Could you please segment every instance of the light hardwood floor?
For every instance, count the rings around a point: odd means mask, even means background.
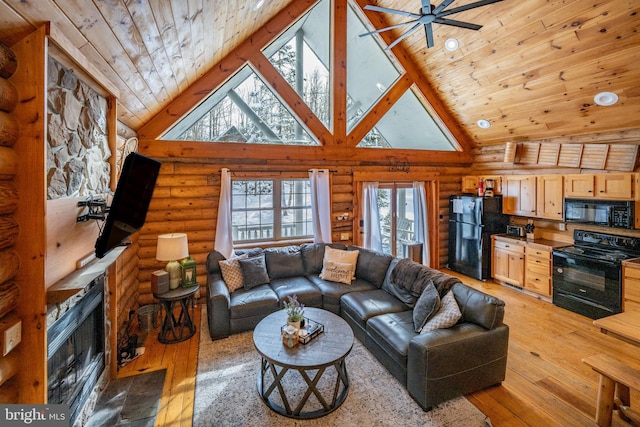
[[[447,271],[462,278],[463,282],[504,300],[506,304],[505,321],[510,328],[508,367],[505,381],[500,385],[466,396],[470,401],[489,417],[494,426],[594,426],[595,406],[598,388],[598,376],[580,359],[599,353],[607,354],[640,369],[640,348],[603,334],[592,324],[592,320],[560,308],[514,289],[488,281],[482,282]],[[197,362],[198,333],[191,339],[180,344],[164,345],[157,342],[157,333],[153,333],[146,339],[146,353],[120,370],[119,377],[166,368],[167,376],[156,426],[191,426]],[[632,404],[637,407],[640,397],[638,391],[631,391]],[[628,425],[615,416],[614,426]],[[196,309],[196,321],[199,326],[200,310]]]

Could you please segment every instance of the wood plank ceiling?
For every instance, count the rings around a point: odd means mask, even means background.
[[[471,138],[471,144],[477,146],[640,128],[640,18],[640,2],[633,0],[506,0],[458,14],[449,18],[485,25],[479,32],[434,24],[435,48],[427,49],[423,31],[417,31],[400,44],[430,82],[457,122]],[[256,0],[162,0],[138,1],[128,0],[0,0],[0,40],[10,45],[46,21],[51,21],[97,69],[110,78],[120,93],[119,120],[135,130],[140,128],[207,71],[293,0],[269,0],[257,11],[252,10]],[[420,0],[371,0],[370,4],[418,12]],[[615,106],[604,107],[594,104],[593,96],[600,91],[613,91],[620,97]],[[366,12],[377,25],[394,24],[407,19],[395,15]],[[443,49],[443,41],[450,37],[458,38],[461,47],[453,53]],[[486,118],[493,126],[482,130],[475,123]],[[468,4],[474,0],[456,0],[449,8]],[[389,34],[388,42],[400,34],[400,30]]]

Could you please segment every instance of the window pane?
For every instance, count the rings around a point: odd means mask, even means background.
[[[396,232],[397,240],[396,255],[407,257],[407,245],[415,243],[415,236],[413,208],[413,188],[397,188],[396,203]]]
[[[281,222],[282,224],[281,233],[283,237],[304,237],[312,235],[311,201],[309,180],[288,180],[282,181],[282,199],[281,203],[282,209]]]

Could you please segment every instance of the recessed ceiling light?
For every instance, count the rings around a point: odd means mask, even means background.
[[[255,5],[254,4],[253,10],[256,11],[262,7],[264,5],[265,1],[266,0],[258,0]]]
[[[452,52],[457,50],[459,46],[459,43],[457,39],[453,38],[450,38],[445,41],[444,45],[447,50]]]
[[[618,101],[618,97],[615,93],[611,92],[602,92],[597,94],[594,98],[594,102],[598,105],[605,106],[609,106],[614,104]]]
[[[477,126],[483,129],[486,129],[490,127],[491,125],[489,121],[484,119],[481,119],[477,121]]]

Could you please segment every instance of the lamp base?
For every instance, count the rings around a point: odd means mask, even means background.
[[[179,287],[181,283],[181,267],[178,261],[174,260],[169,262],[166,266],[166,270],[169,275],[169,289],[175,289]]]

